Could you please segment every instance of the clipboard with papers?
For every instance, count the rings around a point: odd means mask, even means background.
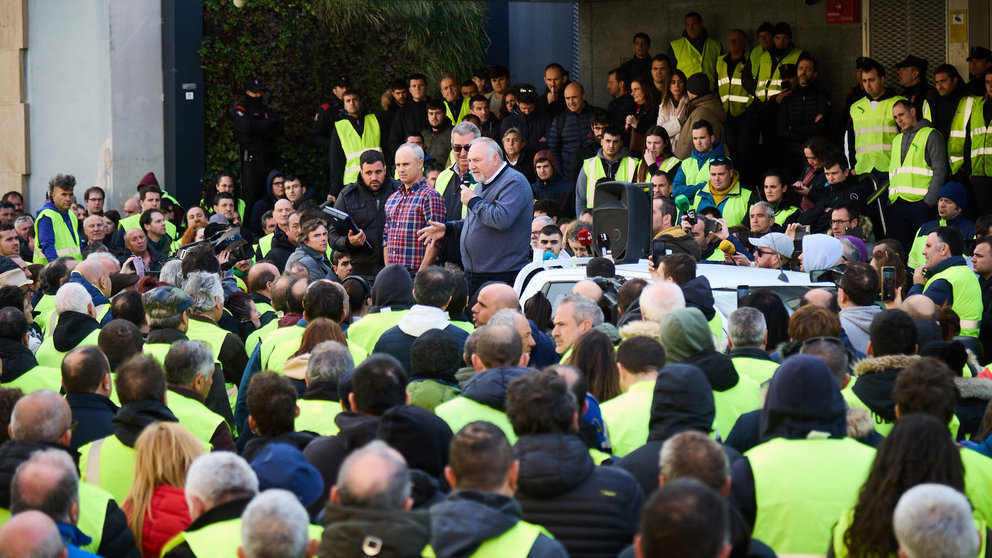
[[[345,212],[330,206],[323,206],[322,211],[328,219],[329,227],[334,229],[338,234],[345,235],[349,233],[357,233],[362,231],[349,214]],[[375,251],[367,238],[363,247],[371,251]]]

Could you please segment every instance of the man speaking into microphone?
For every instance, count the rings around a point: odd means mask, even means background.
[[[473,188],[461,184],[460,200],[466,209],[464,218],[445,222],[430,221],[426,227],[418,231],[418,238],[427,244],[443,238],[458,239],[461,252],[461,259],[469,285],[470,293],[475,293],[480,286],[489,281],[501,282],[512,286],[517,274],[530,260],[530,227],[533,215],[533,198],[530,185],[522,174],[507,165],[498,144],[490,138],[480,137],[471,142],[468,157],[469,169],[477,183]]]

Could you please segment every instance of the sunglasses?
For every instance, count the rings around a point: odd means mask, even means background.
[[[452,144],[451,146],[453,151],[457,153],[463,151],[468,151],[470,147],[469,143],[465,145]]]

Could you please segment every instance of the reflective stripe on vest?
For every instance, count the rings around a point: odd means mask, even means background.
[[[463,396],[458,396],[436,407],[435,414],[444,420],[454,432],[458,432],[464,426],[474,421],[484,420],[492,423],[501,429],[507,437],[511,446],[518,440],[505,413]]]
[[[339,402],[323,400],[309,400],[301,399],[296,402],[300,412],[294,423],[296,431],[307,431],[314,432],[322,436],[336,435],[340,430],[333,419],[343,410]]]
[[[608,178],[606,172],[601,162],[600,157],[596,156],[585,160],[583,164],[583,168],[586,178],[586,208],[593,208],[594,200],[593,198],[596,185],[601,178]],[[610,179],[622,182],[634,182],[636,170],[639,163],[638,159],[628,156],[622,158],[617,168],[615,175]]]
[[[125,446],[115,435],[111,435],[85,445],[79,449],[80,455],[79,467],[82,480],[98,486],[109,493],[118,502],[124,502],[133,482],[134,469],[136,461],[136,454],[135,449]]]
[[[892,109],[896,101],[904,98],[899,96],[895,96],[877,102],[873,110],[869,98],[865,97],[852,104],[850,111],[854,133],[854,141],[856,157],[855,174],[864,174],[876,169],[885,172],[890,170],[890,152],[892,148],[892,141],[899,132],[892,115]]]
[[[166,405],[178,419],[180,424],[188,430],[191,434],[202,442],[208,447],[208,451],[212,448],[211,439],[217,429],[221,424],[225,424],[223,417],[210,410],[203,403],[171,390],[167,393]]]
[[[912,139],[907,153],[902,153],[902,146],[903,134],[896,135],[892,140],[889,170],[890,185],[888,194],[890,202],[900,199],[910,202],[921,201],[926,195],[933,177],[933,169],[927,166],[925,154],[925,148],[927,139],[934,130],[932,127],[924,127],[917,131]]]
[[[716,76],[716,65],[720,52],[720,44],[712,38],[705,38],[702,52],[698,51],[685,36],[669,43],[676,58],[676,67],[684,73],[687,78],[696,73],[705,73],[709,79],[711,89],[714,85]]]
[[[953,116],[947,140],[947,149],[949,160],[951,174],[956,173],[962,166],[964,162],[964,151],[967,132],[976,99],[981,103],[982,99],[971,96],[967,96],[960,99]]]
[[[72,257],[78,261],[82,260],[78,235],[78,220],[72,211],[68,212],[72,230],[66,225],[63,215],[50,208],[44,208],[38,215],[34,225],[35,238],[34,245],[34,252],[32,263],[45,265],[48,261],[40,246],[40,236],[38,232],[38,225],[42,217],[48,217],[52,225],[54,240],[54,247],[58,257]]]
[[[451,182],[452,178],[457,178],[456,173],[450,168],[445,168],[438,176],[435,181],[434,188],[443,197],[448,188],[451,187]],[[461,213],[461,217],[465,218],[467,214],[467,205],[462,204]]]
[[[742,80],[744,65],[743,59],[735,65],[733,75],[728,75],[728,66],[725,57],[719,57],[716,64],[718,78],[717,87],[720,98],[724,108],[730,116],[740,116],[753,101],[754,97],[744,88]]]
[[[974,109],[970,116],[969,134],[971,143],[970,160],[971,167],[970,171],[972,176],[992,177],[992,125],[984,125],[984,106],[987,100],[979,97],[975,102]]]
[[[3,384],[3,388],[19,388],[25,394],[44,389],[48,389],[58,392],[61,388],[61,372],[60,368],[48,367],[39,365],[23,373],[17,378],[9,382]]]
[[[852,439],[796,440],[777,438],[750,449],[745,455],[749,460],[753,475],[757,515],[752,536],[767,544],[778,554],[822,554],[831,533],[831,527],[844,510],[855,506],[860,488],[867,476],[875,455],[875,450]]]
[[[364,151],[369,150],[381,151],[381,139],[380,130],[377,118],[372,113],[364,116],[363,133],[360,137],[349,119],[343,118],[334,124],[346,159],[343,177],[343,184],[349,184],[357,180],[360,169],[360,157]]]
[[[669,172],[682,162],[681,160],[674,156],[670,156],[663,161],[659,166],[660,170],[665,172]]]
[[[782,88],[781,67],[784,65],[796,65],[802,50],[792,45],[790,52],[786,54],[783,58],[779,60],[773,71],[773,64],[771,53],[767,51],[762,53],[757,77],[756,96],[760,101],[765,101],[781,92]]]
[[[947,280],[952,285],[953,301],[951,308],[960,318],[961,336],[977,337],[983,308],[981,288],[977,277],[967,266],[962,264],[948,267],[928,279],[924,287],[924,292],[935,281],[941,279]]]

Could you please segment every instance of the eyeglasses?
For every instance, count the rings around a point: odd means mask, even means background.
[[[838,225],[851,222],[855,219],[854,218],[851,218],[847,219],[835,219],[831,220],[831,224],[834,225]]]
[[[464,145],[452,144],[451,146],[453,151],[457,153],[458,152],[465,151],[469,150],[470,146],[469,144]]]

